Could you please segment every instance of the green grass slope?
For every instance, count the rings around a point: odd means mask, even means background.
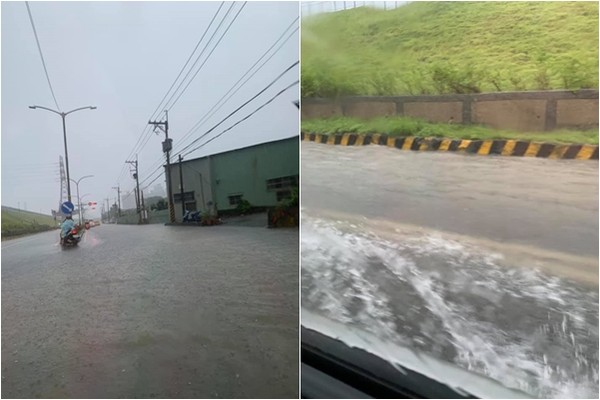
[[[362,7],[350,10],[307,17],[302,22],[302,97],[330,97],[342,95],[383,95],[461,93],[558,89],[598,88],[598,2],[415,2],[389,11]]]
[[[54,221],[53,217],[47,215],[26,211],[20,210],[10,207],[2,206],[1,211],[1,229],[2,237],[6,237],[15,236],[39,232],[56,228],[58,223]]]

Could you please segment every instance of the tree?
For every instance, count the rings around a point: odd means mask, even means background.
[[[156,210],[163,210],[168,209],[168,204],[166,200],[167,199],[161,199],[157,201],[155,205],[151,206],[151,209]]]

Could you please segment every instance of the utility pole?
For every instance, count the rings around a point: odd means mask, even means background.
[[[138,224],[142,224],[141,204],[139,188],[138,164],[137,155],[137,153],[136,156],[136,160],[134,161],[126,161],[126,163],[133,165],[134,165],[135,171],[133,175],[133,177],[136,181],[136,190],[135,194],[136,202],[136,206],[138,214]]]
[[[180,190],[182,209],[182,220],[186,210],[185,211],[184,191],[183,183],[182,164],[182,157],[180,153],[179,158],[179,170],[180,186]]]
[[[144,224],[145,223],[147,219],[146,214],[146,212],[144,200],[144,195],[142,190],[141,192],[141,196],[142,210],[143,216],[142,220]]]
[[[117,197],[118,205],[117,216],[120,217],[121,215],[121,200],[120,189],[120,185],[116,186],[118,187],[113,187],[111,188],[117,190]]]
[[[172,192],[171,181],[170,158],[170,152],[172,148],[172,139],[169,139],[168,134],[168,114],[165,109],[165,122],[153,121],[149,121],[148,123],[155,126],[155,132],[157,128],[161,130],[165,133],[165,141],[162,143],[163,147],[163,151],[166,155],[167,168],[166,172],[167,186],[168,198],[169,214],[170,222],[173,223],[175,222],[175,217]]]

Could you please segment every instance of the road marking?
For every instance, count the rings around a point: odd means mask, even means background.
[[[363,135],[358,135],[355,145],[360,146],[364,145],[364,140],[365,136]]]
[[[426,138],[421,142],[419,149],[419,151],[424,151],[429,150],[430,143],[430,139]]]
[[[414,141],[414,137],[407,137],[402,147],[402,150],[410,150],[413,142]]]
[[[379,144],[379,140],[381,135],[379,134],[373,134],[371,141],[371,145],[372,144],[378,145]]]
[[[327,144],[331,144],[331,145],[335,144],[335,135],[331,134],[333,135],[329,135],[327,142]]]
[[[395,137],[388,137],[387,140],[387,146],[390,147],[395,147],[395,143],[396,139]]]

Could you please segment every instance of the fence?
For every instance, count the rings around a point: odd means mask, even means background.
[[[382,9],[386,10],[390,9],[394,9],[409,3],[408,1],[331,1],[303,1],[301,4],[301,12],[302,16],[308,16],[323,13],[341,11],[361,7],[369,7]]]

